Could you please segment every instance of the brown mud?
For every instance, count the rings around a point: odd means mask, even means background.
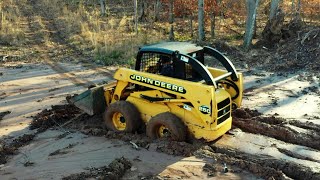
[[[62,106],[55,106],[50,110],[45,110],[34,117],[34,121],[37,121],[33,127],[41,129],[46,129],[53,126],[59,127],[56,122],[63,123],[73,120],[64,127],[73,130],[79,131],[85,134],[95,136],[103,136],[109,139],[118,139],[128,143],[133,143],[140,148],[144,148],[148,150],[153,150],[176,156],[187,156],[194,155],[198,157],[207,157],[215,159],[219,163],[224,164],[228,167],[230,172],[235,171],[234,169],[239,168],[249,171],[265,179],[286,179],[290,178],[299,179],[320,179],[320,173],[314,173],[309,167],[282,159],[276,159],[270,156],[262,155],[252,155],[238,150],[215,146],[213,143],[205,143],[200,140],[196,140],[190,143],[171,141],[161,139],[154,141],[147,137],[144,132],[137,133],[133,134],[129,133],[117,133],[106,129],[101,115],[91,116],[84,114],[79,115],[79,111],[73,108],[75,107],[68,105]],[[316,149],[320,149],[318,138],[318,133],[306,134],[297,132],[284,125],[288,124],[285,119],[273,117],[262,117],[260,113],[254,110],[246,109],[239,109],[233,112],[234,121],[234,125],[245,131],[252,133],[265,135],[271,137],[287,142],[311,147]],[[317,162],[317,161],[307,157],[302,156],[290,151],[285,151],[279,148],[279,151],[287,155],[295,158]],[[292,121],[291,125],[306,126],[310,131],[314,131],[318,128],[309,123],[299,123]],[[205,169],[209,176],[214,175],[215,171],[214,167],[207,167],[210,169]],[[69,152],[67,147],[60,150],[57,154]],[[74,175],[74,177],[86,176],[91,177],[92,173],[88,175],[84,174],[80,175]],[[93,169],[92,172],[97,174],[98,169]],[[106,167],[99,169],[109,169]],[[101,170],[102,174],[106,170]]]
[[[5,116],[11,113],[10,111],[6,111],[4,112],[0,112],[0,119],[1,121],[4,117]]]
[[[100,179],[117,180],[121,179],[121,178],[125,173],[125,172],[132,167],[131,162],[127,159],[123,157],[114,160],[107,166],[105,166],[97,168],[92,168],[88,169],[88,172],[84,172],[77,174],[73,174],[63,178],[61,179],[65,180],[76,180],[95,179]]]
[[[237,109],[233,114],[233,125],[241,129],[246,132],[268,136],[286,142],[300,145],[310,147],[315,149],[320,150],[320,138],[319,131],[312,130],[317,128],[317,126],[311,127],[314,129],[310,129],[310,123],[294,122],[290,124],[295,125],[301,127],[305,126],[309,128],[308,134],[299,132],[285,125],[289,124],[282,118],[257,116],[257,114],[253,114],[250,112],[246,112],[249,110],[243,109]]]
[[[214,153],[213,156],[220,160],[247,170],[267,179],[271,178],[276,179],[287,179],[286,175],[287,176],[294,179],[320,179],[320,172],[316,173],[312,171],[310,167],[306,167],[300,164],[298,164],[282,159],[276,159],[273,157],[264,155],[262,156],[257,155],[249,154],[232,149],[210,145]]]
[[[36,129],[38,129],[38,132],[43,132],[49,128],[55,126],[60,126],[64,123],[68,121],[80,114],[81,112],[79,109],[72,105],[56,105],[52,106],[50,110],[46,109],[34,116],[33,119],[32,123],[30,124],[30,128],[31,130]]]
[[[282,153],[287,155],[288,156],[298,159],[306,160],[320,163],[320,161],[316,160],[313,159],[299,154],[286,149],[281,148],[277,147],[278,151]]]
[[[301,27],[299,31],[294,33],[289,37],[285,39],[281,39],[279,43],[271,43],[275,46],[271,47],[267,47],[269,43],[261,42],[255,44],[253,48],[246,52],[242,50],[238,47],[231,46],[224,42],[218,41],[207,44],[216,48],[226,54],[233,62],[237,67],[242,67],[248,69],[248,70],[261,68],[266,71],[279,73],[282,74],[300,71],[313,73],[317,75],[320,69],[320,63],[319,59],[320,51],[319,44],[320,46],[320,28],[312,26]]]
[[[27,145],[30,141],[32,141],[35,136],[35,134],[25,134],[12,140],[8,139],[9,140],[1,140],[0,143],[0,165],[3,164],[7,163],[7,161],[10,155],[15,155],[20,147]]]

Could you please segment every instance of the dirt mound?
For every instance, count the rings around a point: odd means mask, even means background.
[[[38,132],[42,132],[53,126],[57,126],[61,125],[67,121],[68,121],[80,114],[81,112],[79,109],[72,105],[67,104],[65,105],[56,105],[52,106],[48,111],[48,109],[44,110],[33,117],[33,120],[30,126],[31,131],[32,129],[38,129]]]
[[[266,70],[278,72],[289,72],[302,70],[306,70],[312,72],[318,72],[320,69],[320,63],[319,59],[320,51],[320,27],[306,27],[298,31],[290,36],[289,38],[282,40],[273,47],[271,48],[264,44],[259,43],[251,50],[248,53],[246,61],[249,66],[253,66],[262,68]]]
[[[156,147],[156,151],[165,153],[170,155],[181,156],[190,156],[198,149],[205,144],[192,144],[184,142],[168,141],[163,140],[159,140],[155,142],[154,145]]]
[[[2,120],[4,116],[5,116],[11,113],[11,111],[7,111],[3,112],[0,112],[0,120]],[[0,97],[0,99],[1,99],[1,98]]]
[[[233,114],[233,125],[247,132],[256,134],[260,134],[274,138],[285,142],[297,144],[309,147],[320,150],[320,135],[318,130],[318,126],[312,126],[310,123],[292,122],[291,125],[296,125],[300,127],[308,127],[309,129],[308,133],[298,132],[286,125],[290,124],[284,120],[285,119],[273,117],[251,116],[252,111],[247,109],[238,109]]]
[[[251,110],[247,108],[244,109],[237,109],[232,112],[232,115],[239,118],[249,118],[259,116],[262,114],[260,113],[256,110]]]
[[[73,174],[69,176],[63,178],[63,180],[83,180],[91,178],[96,179],[100,179],[117,180],[121,179],[121,178],[125,173],[125,172],[132,167],[131,162],[127,159],[123,157],[122,158],[116,159],[111,162],[108,166],[105,166],[97,168],[93,168],[87,169],[90,171],[88,172],[84,172],[77,174]]]
[[[319,44],[320,46],[320,28],[307,28],[297,35],[299,36],[295,37],[283,42],[277,50],[278,58],[278,66],[275,66],[271,69],[276,70],[280,70],[284,69],[288,70],[292,68],[296,70],[300,69],[305,68],[312,71],[320,71],[320,63],[319,59],[320,51]]]
[[[17,152],[18,148],[19,148],[27,144],[31,141],[32,141],[35,136],[34,134],[23,134],[25,135],[16,138],[11,141],[4,141],[6,140],[0,141],[0,164],[4,164],[7,162],[8,156],[13,155]]]

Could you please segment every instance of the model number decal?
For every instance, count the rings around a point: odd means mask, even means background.
[[[183,108],[189,111],[193,110],[191,108],[191,107],[185,104],[184,103]]]
[[[170,90],[176,92],[184,94],[186,93],[186,91],[184,87],[176,85],[161,81],[152,79],[150,78],[145,77],[140,75],[132,74],[131,76],[130,74],[130,79],[147,84],[153,85],[154,86],[159,87]]]
[[[210,108],[207,106],[205,105],[203,105],[199,107],[199,111],[203,113],[204,114],[210,114],[211,112]]]
[[[180,60],[185,62],[188,63],[189,59],[188,57],[183,56],[182,55],[180,59],[182,59]]]

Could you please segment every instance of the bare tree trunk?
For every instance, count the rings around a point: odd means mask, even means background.
[[[147,6],[145,1],[142,1],[141,4],[141,10],[139,11],[141,11],[140,15],[139,20],[144,22],[147,21],[147,15],[145,11],[145,9]]]
[[[279,5],[279,1],[281,0],[272,0],[271,3],[270,9],[269,20],[272,20],[276,13]]]
[[[222,0],[216,0],[217,4],[219,8],[217,9],[219,9],[219,13],[216,14],[219,14],[220,18],[219,16],[219,24],[223,23],[221,22],[224,21],[224,10],[222,2]]]
[[[259,0],[246,0],[247,9],[247,13],[246,28],[244,40],[244,46],[247,51],[250,47],[252,43],[252,41],[254,30],[254,26],[256,19],[257,8],[259,4]]]
[[[154,20],[155,22],[159,21],[160,17],[160,8],[161,4],[160,0],[155,0],[155,4],[154,8],[155,14]]]
[[[297,0],[297,6],[296,15],[299,15],[300,17],[301,7],[301,0]]]
[[[100,0],[101,11],[101,15],[104,16],[106,13],[106,8],[105,1],[104,0]]]
[[[190,35],[192,39],[194,35],[193,32],[193,16],[191,13],[190,18]]]
[[[135,28],[135,33],[138,34],[138,1],[136,0],[134,0],[134,15],[135,13],[134,17],[134,21],[135,25],[134,24]]]
[[[215,34],[215,14],[216,13],[212,12],[210,14],[210,24],[211,38],[214,38]]]
[[[254,29],[253,38],[256,38],[257,36],[257,19],[255,19],[254,24]]]
[[[174,0],[170,0],[169,9],[170,18],[169,16],[170,29],[169,36],[169,40],[174,41],[174,29],[173,25],[174,21]]]
[[[205,28],[204,19],[204,0],[198,0],[198,29],[199,37],[198,37],[200,42],[205,40],[205,31],[204,26]]]

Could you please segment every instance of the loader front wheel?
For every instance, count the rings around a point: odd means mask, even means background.
[[[168,138],[177,141],[184,141],[186,140],[187,130],[186,126],[184,124],[180,119],[180,118],[173,114],[169,112],[165,112],[157,115],[151,118],[147,125],[146,132],[149,137],[153,139],[164,138]]]
[[[112,103],[106,110],[103,116],[104,121],[107,128],[110,130],[118,132],[134,132],[139,128],[142,123],[142,122],[139,111],[138,110],[132,103],[125,101],[117,101],[119,102]]]

